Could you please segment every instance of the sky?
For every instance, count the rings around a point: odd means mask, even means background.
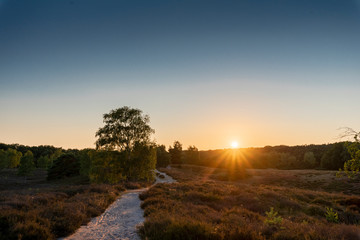
[[[354,0],[205,0],[141,0],[32,0],[0,0],[0,142],[30,145],[52,145],[65,148],[93,148],[96,140],[95,133],[103,124],[103,114],[120,107],[127,106],[140,109],[150,116],[150,126],[155,129],[154,140],[159,144],[171,145],[175,140],[181,141],[184,149],[193,144],[201,150],[229,148],[232,141],[238,141],[240,147],[259,147],[269,145],[295,145],[328,143],[340,141],[341,127],[350,127],[360,131],[360,113],[358,106],[360,99],[360,0]]]

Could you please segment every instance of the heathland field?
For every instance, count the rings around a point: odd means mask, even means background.
[[[360,239],[360,213],[359,180],[351,180],[346,177],[336,178],[336,171],[302,170],[278,170],[270,169],[258,170],[254,169],[250,170],[241,178],[235,180],[231,178],[226,170],[186,165],[178,165],[168,169],[160,169],[175,178],[179,182],[172,184],[158,184],[140,196],[143,201],[142,206],[145,212],[146,220],[140,231],[144,239],[303,239]]]
[[[90,221],[91,218],[99,215],[126,189],[138,188],[149,185],[149,183],[143,182],[132,182],[130,181],[112,185],[108,184],[89,184],[88,180],[80,176],[72,177],[63,180],[51,181],[46,181],[47,171],[45,170],[37,169],[32,176],[26,178],[18,176],[15,169],[4,169],[0,171],[0,240],[25,239],[53,239],[66,236],[72,233],[82,225]]]

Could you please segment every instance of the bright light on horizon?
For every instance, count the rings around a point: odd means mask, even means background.
[[[238,148],[238,144],[239,145],[237,141],[233,141],[232,143],[231,141],[231,148]]]

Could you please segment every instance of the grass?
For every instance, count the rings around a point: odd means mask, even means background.
[[[0,240],[23,239],[53,239],[66,236],[72,233],[82,225],[87,223],[91,218],[99,215],[127,188],[138,188],[149,184],[141,182],[130,182],[114,185],[89,185],[84,179],[77,177],[54,182],[47,182],[45,171],[37,170],[34,175],[25,182],[21,177],[16,176],[15,171],[7,170],[1,172],[0,189]]]
[[[213,169],[187,165],[180,168],[162,169],[178,180],[178,183],[170,184],[158,184],[140,196],[143,201],[142,205],[146,219],[145,223],[139,230],[143,238],[151,240],[162,239],[360,239],[360,233],[360,197],[339,192],[334,189],[326,189],[327,184],[332,181],[346,181],[342,179],[331,179],[332,173],[318,171],[316,175],[311,171],[283,171],[287,176],[284,181],[275,177],[280,174],[275,170],[263,170],[252,177],[235,181],[225,181],[227,172],[222,169]],[[315,187],[307,182],[317,180],[321,177],[324,178],[325,183]],[[338,223],[329,217],[329,209],[338,216]],[[299,182],[290,180],[296,178]],[[269,178],[273,181],[266,182]]]

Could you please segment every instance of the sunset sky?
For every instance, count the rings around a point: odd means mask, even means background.
[[[150,116],[156,142],[167,146],[178,140],[185,146],[194,145],[202,150],[228,148],[233,141],[239,141],[239,147],[274,145],[295,145],[337,142],[340,127],[351,127],[360,131],[360,1],[352,0],[248,0],[244,1],[214,0],[166,0],[162,1],[136,0],[90,0],[54,1],[0,0],[0,142],[30,145],[52,145],[65,148],[77,148],[94,147],[95,133],[99,127],[103,127],[102,115],[113,109],[124,106],[138,108]]]

